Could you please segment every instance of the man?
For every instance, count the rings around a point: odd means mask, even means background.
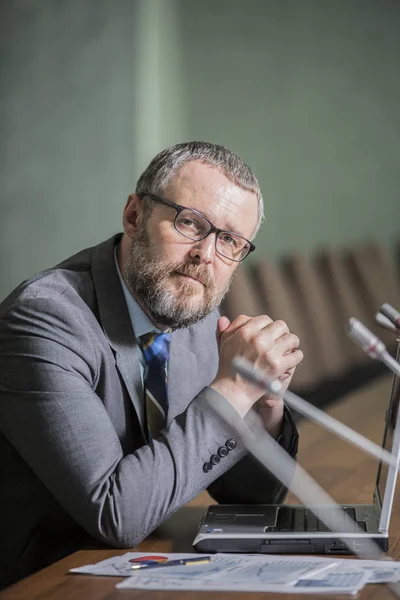
[[[231,362],[236,353],[246,357],[262,369],[269,369],[287,385],[302,356],[298,340],[281,321],[273,322],[267,315],[251,318],[241,315],[231,323],[216,312],[237,266],[254,247],[251,242],[262,220],[262,199],[256,177],[240,159],[222,146],[191,141],[160,152],[140,177],[135,194],[129,196],[123,215],[124,234],[83,251],[19,286],[0,306],[0,416],[1,474],[0,507],[3,552],[0,561],[1,582],[3,586],[97,539],[115,547],[133,547],[176,510],[207,487],[217,502],[276,502],[282,500],[286,490],[249,457],[229,426],[216,416],[209,404],[222,402],[242,418],[255,404],[268,431],[294,456],[297,450],[297,431],[281,399],[269,398],[231,372]]]

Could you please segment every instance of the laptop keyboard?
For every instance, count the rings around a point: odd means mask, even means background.
[[[306,508],[298,507],[283,506],[278,509],[277,527],[273,530],[280,532],[288,531],[299,532],[322,532],[337,531],[355,533],[357,525],[363,531],[367,530],[365,521],[357,521],[355,524],[356,512],[353,507],[344,507],[341,509],[330,508],[323,512],[329,526],[332,522],[332,517],[340,525],[339,529],[336,527],[327,527],[324,522],[319,520],[316,515]]]

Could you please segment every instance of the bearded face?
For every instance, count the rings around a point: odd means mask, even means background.
[[[174,329],[187,327],[195,324],[204,318],[219,305],[229,289],[231,278],[222,286],[218,288],[208,266],[202,263],[199,264],[189,258],[179,262],[171,262],[166,258],[155,256],[152,250],[151,242],[145,223],[142,228],[133,238],[129,256],[122,268],[122,274],[126,283],[138,302],[146,311],[154,323]]]

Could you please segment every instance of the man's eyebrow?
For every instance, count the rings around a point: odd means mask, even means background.
[[[234,233],[242,237],[245,237],[243,234],[236,230],[236,228],[232,226],[228,226],[225,228],[223,228],[223,231],[227,231],[233,233]]]
[[[242,237],[245,237],[242,233],[238,232],[234,226],[230,223],[228,223],[227,226],[222,228],[219,227],[217,228],[223,230],[221,231],[226,231],[237,234],[238,235]],[[209,220],[212,224],[216,226],[212,218],[209,217],[205,212],[201,211],[194,207],[187,206],[187,209],[188,208],[195,211],[199,213]]]

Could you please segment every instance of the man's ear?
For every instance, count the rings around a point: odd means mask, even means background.
[[[123,216],[123,227],[126,235],[130,238],[134,236],[140,227],[141,223],[143,219],[144,212],[143,208],[143,200],[133,193],[128,196],[128,198],[124,209]]]

